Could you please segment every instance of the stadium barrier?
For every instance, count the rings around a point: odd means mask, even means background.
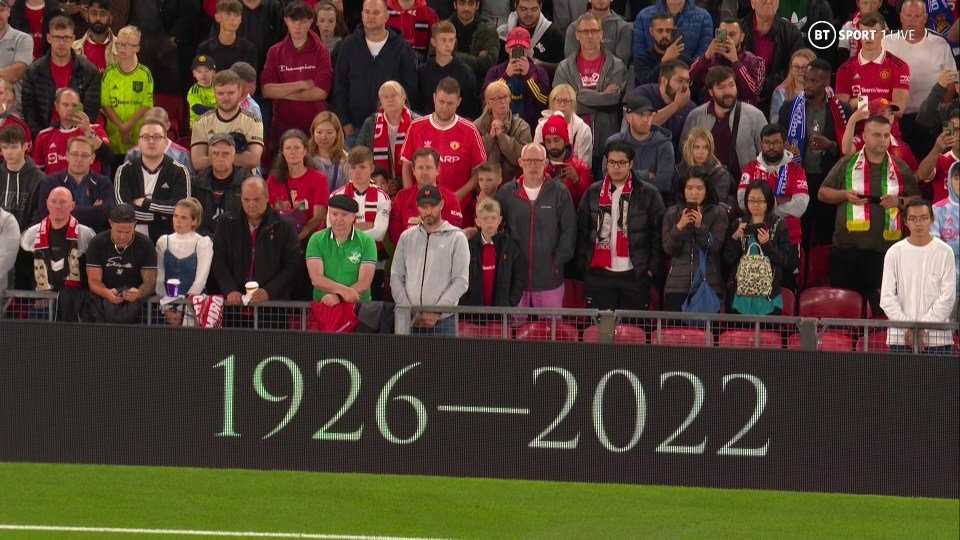
[[[488,339],[453,339],[236,330],[214,331],[168,327],[77,324],[0,320],[0,461],[169,466],[405,474],[589,482],[604,482],[957,498],[960,439],[960,363],[926,355],[870,354],[664,346],[639,348],[631,345]]]
[[[901,328],[914,331],[947,330],[954,338],[943,342],[927,340],[926,345],[947,348],[939,353],[954,355],[960,350],[956,323],[933,323],[900,321],[847,319],[824,319],[778,316],[752,316],[621,310],[517,308],[462,306],[397,306],[395,312],[395,334],[410,335],[418,313],[425,312],[447,312],[453,321],[452,334],[458,337],[531,341],[583,342],[736,348],[854,351],[889,354],[885,336],[890,328]],[[255,306],[226,306],[223,315],[223,327],[230,328],[307,332],[311,303],[290,301],[271,301]],[[0,297],[0,319],[26,319],[56,321],[57,293],[7,290]],[[192,310],[184,298],[162,305],[159,295],[148,299],[138,322],[145,325],[168,325],[163,314],[164,305],[181,311],[185,326],[195,326]],[[913,353],[920,354],[919,342],[914,342]]]

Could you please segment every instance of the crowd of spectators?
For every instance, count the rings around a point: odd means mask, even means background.
[[[583,280],[589,308],[648,309],[653,301],[671,311],[687,310],[699,279],[717,294],[731,313],[774,315],[784,310],[782,289],[799,289],[803,259],[818,246],[830,246],[830,284],[860,292],[878,313],[937,322],[956,312],[956,275],[960,268],[957,204],[960,151],[960,107],[957,103],[960,1],[876,0],[845,1],[545,0],[0,0],[0,275],[0,288],[69,292],[62,318],[128,322],[146,297],[168,294],[165,279],[179,280],[179,293],[223,295],[227,305],[312,299],[328,307],[377,300],[423,305],[564,306],[565,280]],[[912,254],[902,244],[940,249],[932,260],[937,287],[908,286],[890,264]],[[751,294],[741,264],[759,253],[770,261],[773,281],[765,294]],[[862,37],[822,46],[806,31],[821,20]],[[419,333],[452,332],[448,314],[422,312],[413,323]],[[181,324],[183,317],[169,309],[167,323]],[[900,345],[916,338],[890,335]]]

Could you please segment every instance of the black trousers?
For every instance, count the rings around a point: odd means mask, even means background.
[[[808,254],[811,248],[818,245],[832,245],[832,238],[835,229],[837,206],[824,203],[818,200],[817,194],[825,176],[824,174],[808,174],[807,179],[810,198],[809,205],[801,218],[802,240],[802,245]]]
[[[649,279],[638,279],[634,271],[614,272],[603,269],[589,269],[586,274],[584,282],[586,302],[587,307],[595,309],[606,310],[622,309],[631,310],[644,310],[649,307],[650,299],[650,286]]]
[[[874,314],[883,313],[879,305],[879,291],[882,281],[885,253],[857,248],[840,248],[834,247],[830,254],[830,278],[832,287],[858,291],[870,304]]]

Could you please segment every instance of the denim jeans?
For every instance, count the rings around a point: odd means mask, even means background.
[[[429,336],[437,336],[456,337],[456,324],[453,316],[439,319],[433,327],[422,327],[412,326],[410,333],[412,335]]]

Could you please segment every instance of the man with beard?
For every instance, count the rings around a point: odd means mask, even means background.
[[[681,140],[685,140],[688,133],[692,128],[699,126],[711,131],[715,144],[714,154],[721,163],[726,166],[732,177],[736,178],[740,176],[742,168],[760,153],[760,132],[767,123],[766,115],[750,104],[738,102],[735,75],[732,69],[726,66],[717,66],[708,72],[704,83],[711,100],[695,108],[688,116],[681,135]]]
[[[546,150],[548,161],[546,175],[565,184],[570,193],[574,207],[578,207],[583,194],[593,182],[590,165],[589,165],[573,155],[569,134],[569,129],[562,112],[557,112],[545,122],[543,130],[543,144]]]
[[[633,165],[633,176],[636,180],[649,182],[653,184],[661,194],[665,201],[673,201],[673,188],[672,184],[675,162],[671,133],[663,127],[654,125],[652,119],[655,110],[650,101],[642,97],[630,97],[623,103],[626,114],[627,126],[623,131],[608,138],[606,142],[621,141],[628,143],[635,148],[635,156],[630,158]],[[605,164],[602,172],[607,173]]]
[[[416,199],[420,217],[419,225],[404,232],[398,241],[391,269],[391,291],[397,305],[406,306],[456,306],[462,296],[469,288],[470,253],[467,239],[462,230],[450,224],[441,217],[444,202],[436,186],[424,186],[419,189]],[[456,323],[451,313],[421,312],[414,313],[411,333],[416,334],[453,336],[456,332]]]
[[[694,88],[702,88],[707,72],[713,67],[723,65],[731,67],[734,71],[738,94],[741,101],[756,106],[760,104],[760,95],[766,70],[765,64],[761,58],[751,52],[743,50],[744,36],[740,21],[733,18],[727,18],[720,23],[719,31],[726,34],[714,38],[711,42],[703,56],[699,58],[691,65],[690,74]]]
[[[110,25],[112,21],[111,0],[91,0],[87,7],[87,20],[90,27],[84,35],[73,43],[72,48],[76,55],[87,59],[103,73],[106,67],[115,63],[114,54],[114,43],[115,37]]]
[[[227,133],[232,134],[236,142],[237,152],[235,163],[247,170],[255,170],[260,164],[260,160],[264,150],[263,123],[250,113],[240,108],[241,78],[231,70],[227,69],[217,73],[213,79],[217,109],[204,113],[197,121],[192,130],[191,149],[191,161],[196,171],[202,171],[211,165],[211,160],[208,154],[208,142],[216,133]]]
[[[601,23],[603,40],[602,41],[603,49],[620,59],[628,69],[632,63],[632,44],[633,26],[611,8],[612,0],[592,0],[588,11],[597,17]],[[579,45],[576,35],[576,25],[570,25],[566,31],[564,51],[567,57],[577,52]]]
[[[831,74],[831,65],[824,59],[815,59],[804,74],[804,92],[793,100],[784,104],[779,112],[779,124],[786,130],[787,136],[786,148],[803,167],[806,173],[809,190],[816,194],[825,177],[842,154],[840,145],[850,113],[850,106],[837,99],[829,85]],[[825,245],[831,242],[836,209],[813,198],[801,220],[804,248],[808,250],[814,245]]]
[[[777,203],[773,211],[775,215],[784,217],[790,234],[790,243],[798,247],[802,239],[802,234],[800,217],[805,213],[809,202],[808,186],[804,169],[791,152],[785,149],[786,131],[780,124],[769,124],[762,129],[761,134],[762,153],[744,168],[737,192],[737,197],[741,208],[745,208],[745,195],[748,185],[761,179],[771,185]],[[789,276],[785,276],[787,288],[792,288],[793,283]]]
[[[865,148],[840,159],[827,176],[817,194],[822,202],[837,206],[835,229],[830,257],[831,286],[857,291],[870,301],[875,313],[881,313],[877,291],[881,287],[885,252],[902,237],[901,213],[911,201],[919,197],[920,193],[915,175],[905,162],[889,154],[891,123],[885,116],[872,116],[866,122],[864,129]]]
[[[433,114],[414,120],[411,124],[401,151],[403,186],[408,187],[414,184],[413,165],[413,154],[415,150],[424,147],[432,147],[439,153],[442,166],[438,184],[454,192],[462,204],[469,202],[467,198],[476,186],[476,179],[472,177],[472,170],[488,159],[480,133],[475,125],[455,113],[460,103],[460,87],[456,80],[448,77],[440,80],[433,97],[435,110]]]
[[[633,62],[636,84],[640,85],[654,83],[658,80],[661,64],[674,60],[679,60],[689,65],[693,61],[686,53],[682,35],[676,30],[674,18],[667,13],[661,13],[654,16],[650,23],[649,31],[653,42],[653,48],[642,50],[633,57]]]
[[[499,62],[500,45],[495,26],[491,20],[478,13],[480,0],[454,0],[453,5],[456,11],[449,19],[456,29],[457,42],[455,55],[474,70],[477,81],[482,81],[490,69]]]
[[[659,79],[656,83],[650,83],[636,87],[633,96],[647,98],[655,109],[652,119],[653,124],[667,128],[672,134],[672,140],[674,148],[680,148],[680,135],[688,115],[696,106],[691,99],[690,77],[689,66],[681,60],[672,60],[661,64]]]

